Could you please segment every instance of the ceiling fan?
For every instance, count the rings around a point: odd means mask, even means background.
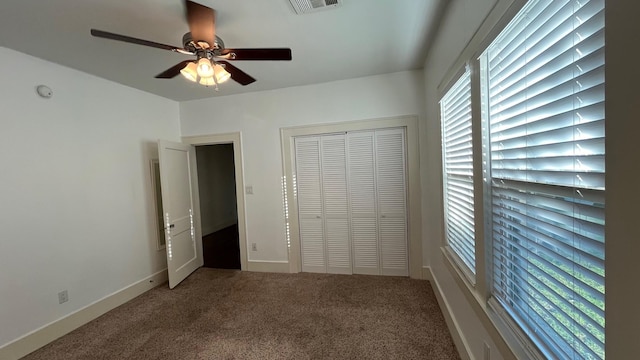
[[[183,48],[173,46],[104,31],[91,28],[91,35],[97,37],[120,41],[157,48],[189,55],[196,55],[196,60],[184,60],[154,77],[164,79],[172,78],[180,74],[189,80],[207,86],[215,86],[217,91],[217,85],[226,81],[230,78],[244,86],[256,82],[254,78],[228,62],[230,60],[292,60],[291,49],[287,48],[255,48],[233,49],[225,48],[224,43],[221,38],[216,35],[215,28],[216,10],[189,0],[185,0],[186,8],[186,15],[190,31],[183,36]]]

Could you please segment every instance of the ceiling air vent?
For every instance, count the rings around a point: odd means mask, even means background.
[[[341,5],[342,0],[289,0],[297,14],[303,14],[323,10],[334,8]]]

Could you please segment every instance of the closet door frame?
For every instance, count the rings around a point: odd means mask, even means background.
[[[386,129],[393,128],[405,128],[407,190],[407,225],[409,276],[416,279],[422,279],[422,256],[421,201],[420,178],[418,116],[413,115],[407,116],[326,124],[281,128],[281,145],[283,164],[284,206],[288,209],[285,219],[287,231],[288,257],[290,272],[294,273],[301,272],[301,249],[297,203],[295,184],[295,151],[294,138],[298,136],[304,136],[332,134],[343,132]]]

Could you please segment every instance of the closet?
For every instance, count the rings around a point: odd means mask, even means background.
[[[406,161],[404,128],[387,129],[300,137],[295,137],[295,167],[301,249],[302,271],[327,273],[387,275],[408,276],[406,193]]]

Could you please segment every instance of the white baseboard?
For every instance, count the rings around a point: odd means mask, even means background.
[[[290,273],[289,262],[287,261],[248,261],[248,271],[259,272],[287,273]]]
[[[152,275],[126,287],[88,305],[66,316],[41,327],[1,347],[0,348],[0,359],[11,360],[20,358],[32,352],[62,336],[97,318],[107,312],[123,304],[153,288],[166,282],[168,274],[166,269]]]
[[[423,266],[422,271],[422,279],[425,280],[429,281],[433,281],[433,274],[432,274],[430,266]]]
[[[435,294],[452,337],[458,351],[463,360],[474,360],[473,354],[466,339],[463,334],[453,313],[446,299],[443,295],[437,279],[433,274],[430,267],[426,266],[423,269],[423,279],[430,281],[433,290]]]

